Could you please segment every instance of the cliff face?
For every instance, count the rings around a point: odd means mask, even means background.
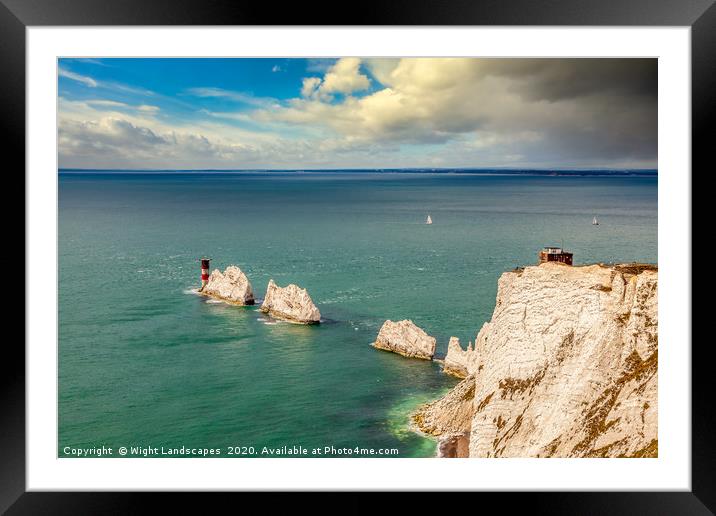
[[[254,305],[254,297],[251,285],[246,275],[242,272],[240,268],[232,265],[226,268],[223,273],[217,269],[212,272],[206,285],[199,293],[235,304],[244,305]]]
[[[503,274],[499,280],[496,306],[491,320],[477,334],[474,350],[462,351],[460,358],[468,377],[442,399],[421,408],[413,418],[419,429],[440,437],[439,450],[446,456],[494,457],[576,457],[657,456],[657,365],[658,347],[657,272],[655,267],[627,265],[610,267],[597,265],[578,267],[548,263]],[[463,393],[471,391],[470,401]]]
[[[272,280],[270,280],[267,289],[264,301],[261,306],[260,310],[273,316],[282,319],[292,322],[304,324],[316,324],[320,322],[321,315],[319,310],[313,302],[307,291],[294,284],[290,284],[284,288],[280,287]]]
[[[382,326],[376,339],[373,346],[379,349],[390,351],[409,357],[431,360],[435,352],[436,343],[436,339],[430,336],[410,320],[405,320],[394,322],[390,320],[386,320]]]

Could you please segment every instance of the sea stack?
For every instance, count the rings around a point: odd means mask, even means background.
[[[301,288],[294,284],[290,284],[284,288],[280,287],[271,279],[268,284],[265,298],[260,310],[274,317],[295,323],[306,324],[319,324],[321,315],[319,310],[315,305],[306,290]]]
[[[202,294],[234,304],[239,305],[254,305],[254,297],[251,285],[247,277],[239,267],[232,265],[227,267],[223,273],[216,268],[210,275],[207,284],[199,291]]]
[[[373,345],[375,348],[394,352],[407,357],[432,360],[435,352],[436,343],[436,339],[430,336],[410,320],[405,320],[394,322],[390,320],[386,320],[382,326],[376,339]]]
[[[502,274],[499,280],[496,304],[491,320],[483,325],[476,338],[472,359],[467,362],[468,377],[442,398],[421,408],[412,419],[421,431],[437,437],[441,456],[456,457],[658,457],[657,397],[658,327],[658,272],[656,266],[644,264],[568,266],[549,262]]]
[[[472,343],[468,345],[467,350],[462,350],[458,337],[451,337],[449,341],[447,353],[443,362],[443,371],[448,374],[461,378],[467,377],[469,373],[470,365],[475,362],[475,358]]]

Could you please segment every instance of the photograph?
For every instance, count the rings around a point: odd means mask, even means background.
[[[659,458],[658,340],[658,126],[659,62],[658,58],[450,57],[65,57],[57,57],[57,458],[84,458]]]

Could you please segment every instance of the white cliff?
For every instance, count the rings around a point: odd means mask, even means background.
[[[382,326],[376,339],[373,346],[379,349],[390,351],[409,357],[431,360],[435,353],[436,339],[430,336],[408,319],[397,322],[386,320]]]
[[[444,398],[421,408],[413,419],[418,428],[439,438],[439,453],[444,456],[497,457],[656,457],[658,452],[657,413],[657,366],[658,348],[657,271],[655,266],[628,265],[571,267],[553,262],[503,274],[499,280],[496,304],[491,320],[478,333],[473,353],[467,357],[465,368],[469,376]]]
[[[315,305],[306,290],[301,288],[294,284],[290,284],[283,288],[276,285],[274,281],[270,280],[267,287],[266,295],[260,310],[273,316],[291,322],[305,324],[316,324],[320,322],[321,315],[319,310]]]
[[[247,277],[239,267],[233,265],[226,268],[223,274],[220,270],[216,269],[210,275],[207,283],[200,292],[201,294],[226,301],[234,304],[243,305],[254,305],[254,297],[251,285]]]
[[[437,457],[467,457],[469,453],[469,437],[473,412],[473,408],[475,389],[475,378],[471,376],[458,383],[448,394],[437,400],[421,407],[413,417],[413,423],[419,432],[438,437]]]

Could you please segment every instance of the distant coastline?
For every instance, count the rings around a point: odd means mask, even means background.
[[[561,177],[570,176],[589,177],[598,176],[621,177],[655,177],[659,175],[657,169],[508,169],[486,168],[406,168],[392,169],[388,168],[378,169],[175,169],[92,169],[58,168],[58,174],[231,174],[254,173],[382,173],[397,174],[401,173],[450,174],[460,174],[502,176],[506,175],[529,176],[546,176]]]

